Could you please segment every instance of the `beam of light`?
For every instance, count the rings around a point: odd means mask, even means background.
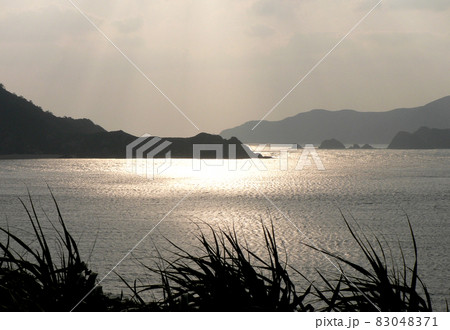
[[[383,2],[383,0],[380,0],[375,6],[371,8],[371,10],[360,19],[330,50],[303,76],[284,96],[265,114],[251,130],[253,131],[256,127],[260,125],[260,123],[278,107],[297,87],[332,53],[359,25]]]
[[[184,117],[192,125],[199,131],[201,130],[197,126],[178,106],[158,87],[139,67],[119,48],[100,28],[82,11],[80,7],[75,4],[72,0],[67,0],[95,29],[123,56],[132,66],[135,70],[139,72],[149,83],[153,85],[156,90]]]

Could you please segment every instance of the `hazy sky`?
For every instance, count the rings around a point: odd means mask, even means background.
[[[249,120],[260,119],[324,55],[376,4],[377,0],[77,0],[77,4],[104,32],[203,131],[216,133]],[[0,0],[0,81],[6,88],[19,94],[59,116],[87,117],[109,130],[121,129],[137,135],[147,133],[164,136],[184,136],[197,134],[197,130],[85,20],[67,0]],[[450,0],[386,0],[266,119],[276,120],[315,108],[335,110],[348,108],[365,111],[379,111],[421,105],[450,94]]]

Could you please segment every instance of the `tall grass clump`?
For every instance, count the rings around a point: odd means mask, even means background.
[[[319,309],[325,311],[372,311],[395,312],[432,312],[432,305],[430,295],[426,286],[418,274],[418,250],[415,236],[409,219],[406,215],[414,253],[414,260],[412,266],[408,266],[404,255],[403,248],[399,245],[399,251],[401,255],[401,267],[396,263],[390,248],[376,237],[373,244],[363,233],[361,234],[343,217],[346,226],[361,252],[363,253],[366,263],[362,264],[343,257],[336,253],[308,245],[309,247],[322,253],[338,262],[340,270],[340,275],[328,280],[320,271],[319,274],[325,285],[314,290],[319,302],[324,303],[325,307]]]
[[[291,276],[296,273],[305,278],[300,271],[288,266],[286,262],[281,260],[273,223],[269,226],[262,225],[266,253],[265,257],[258,255],[250,250],[245,242],[238,238],[235,230],[214,229],[209,227],[209,240],[206,233],[200,231],[198,236],[201,252],[195,255],[173,243],[172,258],[159,256],[156,268],[145,266],[150,272],[158,274],[162,283],[138,287],[127,285],[133,292],[135,301],[144,307],[145,303],[140,294],[154,290],[162,290],[164,297],[159,303],[161,310],[208,311],[338,311],[342,312],[373,311],[397,312],[402,311],[432,311],[431,300],[427,288],[418,275],[418,259],[416,239],[408,218],[408,223],[414,251],[414,261],[411,267],[407,265],[401,246],[401,268],[395,263],[390,248],[375,237],[375,247],[364,234],[359,234],[344,217],[345,224],[365,259],[362,263],[343,258],[338,254],[306,244],[310,248],[318,251],[335,263],[340,271],[328,278],[318,270],[318,279],[314,281],[307,280],[310,284],[301,291],[297,290]]]
[[[228,231],[209,228],[210,240],[201,230],[197,237],[202,253],[198,256],[188,252],[172,242],[174,261],[160,256],[156,267],[145,266],[150,272],[159,274],[162,284],[137,287],[128,285],[133,292],[135,300],[144,306],[145,304],[141,296],[145,291],[162,290],[164,298],[159,303],[160,309],[170,311],[307,311],[312,310],[312,306],[304,304],[304,299],[309,293],[309,288],[302,293],[298,293],[289,275],[286,262],[282,261],[279,253],[273,224],[271,227],[262,226],[267,258],[262,258],[250,250],[246,244],[242,244],[234,228]]]
[[[35,242],[27,243],[12,232],[9,228],[0,228],[1,232],[5,238],[5,242],[0,242],[0,250],[3,254],[0,258],[0,310],[7,311],[69,311],[86,293],[95,288],[97,274],[91,271],[86,263],[82,261],[76,242],[68,231],[54,196],[51,194],[58,216],[58,228],[47,217],[47,219],[56,234],[56,246],[53,250],[50,243],[55,243],[48,241],[43,229],[41,221],[38,216],[31,196],[28,193],[29,201],[28,206],[20,199],[30,223]],[[105,302],[99,286],[79,307],[78,310],[92,310],[103,309]]]
[[[157,277],[157,281],[146,285],[129,284],[119,275],[131,291],[132,299],[113,298],[104,293],[96,281],[97,276],[82,259],[76,243],[65,224],[55,197],[51,194],[57,213],[56,226],[46,217],[52,231],[44,230],[30,194],[28,204],[20,200],[30,224],[33,237],[32,242],[26,242],[8,228],[0,228],[0,277],[0,311],[70,311],[76,306],[76,311],[284,311],[333,311],[344,312],[363,311],[406,312],[432,311],[431,298],[426,286],[420,278],[418,268],[418,247],[410,221],[407,219],[414,254],[412,265],[408,264],[401,245],[399,249],[400,259],[397,263],[393,251],[385,241],[380,241],[376,236],[371,240],[360,230],[343,218],[346,227],[363,257],[357,261],[344,257],[337,253],[304,243],[308,247],[334,262],[338,269],[336,273],[324,273],[318,270],[318,279],[312,280],[303,277],[301,270],[309,268],[308,264],[300,265],[301,269],[295,269],[288,264],[286,251],[281,249],[278,243],[273,222],[261,226],[264,247],[264,251],[258,254],[249,247],[245,238],[239,236],[235,228],[227,229],[208,227],[206,231],[198,230],[198,250],[190,252],[171,241],[171,254],[167,257],[159,256],[153,266],[141,264],[152,277]],[[295,280],[300,275],[306,282],[300,289]],[[54,239],[48,240],[49,233],[54,232]],[[153,297],[150,301],[146,300],[148,295]]]

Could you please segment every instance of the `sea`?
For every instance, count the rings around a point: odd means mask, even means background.
[[[316,150],[315,158],[301,150],[268,153],[273,158],[253,160],[208,160],[174,159],[142,160],[96,159],[46,159],[0,160],[0,226],[8,228],[32,246],[36,244],[22,201],[30,210],[30,197],[53,249],[58,253],[57,236],[50,223],[58,227],[57,211],[50,194],[55,197],[67,226],[78,244],[81,253],[91,269],[97,273],[104,291],[116,294],[130,294],[128,288],[120,278],[138,285],[155,284],[160,279],[145,268],[156,266],[159,254],[171,260],[176,245],[200,256],[198,235],[202,230],[210,238],[210,228],[236,231],[238,236],[249,248],[262,256],[266,254],[262,225],[273,225],[279,246],[288,264],[319,285],[318,270],[330,278],[337,278],[336,260],[331,260],[307,245],[326,250],[363,264],[365,260],[346,226],[345,220],[372,243],[377,237],[388,252],[388,261],[402,268],[401,248],[409,266],[413,266],[414,250],[407,219],[412,225],[418,248],[418,271],[429,290],[436,310],[445,310],[445,300],[450,298],[450,150],[400,150],[375,149],[371,150]],[[299,291],[307,285],[302,277],[294,275]]]

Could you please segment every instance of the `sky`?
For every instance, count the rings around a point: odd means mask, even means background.
[[[59,116],[90,119],[108,130],[123,130],[136,135],[149,134],[163,136],[192,136],[201,131],[216,133],[251,120],[259,120],[326,54],[380,0],[94,0],[72,0],[121,51],[123,55],[67,0],[0,0],[0,82],[9,90],[28,99]],[[313,109],[375,111],[384,111],[396,108],[419,106],[450,94],[450,0],[385,0],[341,43],[329,55],[266,119],[277,120]],[[124,53],[136,66],[127,61]]]

